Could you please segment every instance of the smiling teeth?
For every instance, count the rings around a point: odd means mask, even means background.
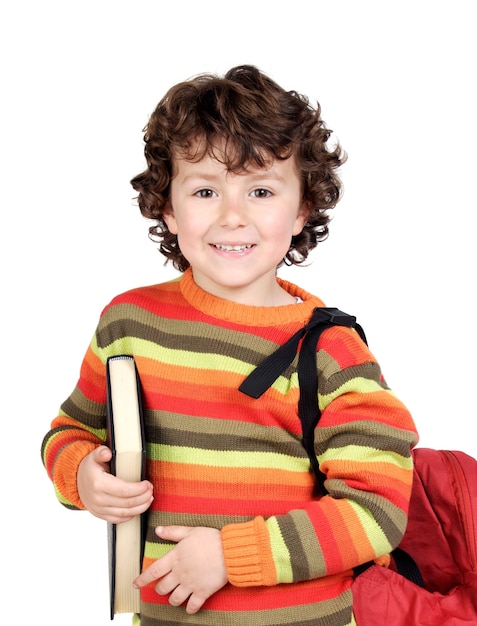
[[[252,247],[252,244],[244,245],[227,245],[215,244],[215,247],[218,249],[231,252],[234,251],[238,252],[246,250]]]

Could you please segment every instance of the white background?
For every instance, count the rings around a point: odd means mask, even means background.
[[[147,226],[134,203],[129,180],[144,168],[142,130],[159,99],[172,84],[201,72],[224,72],[235,64],[254,63],[285,87],[297,90],[322,103],[323,117],[350,156],[342,172],[346,193],[335,211],[329,240],[320,245],[309,268],[288,270],[281,274],[359,318],[390,385],[411,410],[421,433],[421,446],[463,449],[477,457],[475,433],[475,357],[477,350],[475,315],[476,112],[475,69],[477,47],[472,2],[296,0],[285,5],[276,1],[200,2],[125,1],[17,2],[3,3],[0,16],[1,75],[0,124],[2,227],[2,342],[3,452],[2,456],[3,597],[1,623],[27,624],[43,619],[51,626],[108,625],[106,542],[106,524],[86,513],[67,511],[57,502],[40,460],[39,446],[53,416],[76,382],[80,362],[103,306],[117,293],[134,286],[161,281],[174,275],[147,236]],[[130,616],[116,616],[115,624],[130,623]]]

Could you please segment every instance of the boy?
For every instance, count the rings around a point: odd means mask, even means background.
[[[299,264],[328,233],[329,212],[340,198],[341,184],[336,171],[345,159],[340,147],[328,148],[329,131],[306,97],[283,89],[253,66],[238,66],[222,78],[204,74],[172,87],[155,109],[144,132],[147,169],[132,180],[142,214],[155,222],[149,229],[167,260],[182,272],[181,278],[162,284],[139,288],[117,296],[104,310],[82,364],[79,382],[42,442],[42,458],[63,505],[84,510],[115,524],[147,511],[148,529],[142,573],[133,584],[141,589],[141,614],[133,619],[142,626],[185,624],[214,626],[297,625],[348,626],[355,624],[350,589],[354,567],[387,554],[398,544],[406,526],[412,476],[411,450],[418,438],[411,415],[387,387],[376,360],[354,330],[337,326],[324,331],[317,350],[321,420],[315,434],[316,450],[328,495],[318,496],[303,445],[298,410],[297,356],[263,395],[255,400],[238,390],[244,379],[268,356],[305,327],[315,308],[324,306],[319,298],[275,275],[281,263]],[[110,355],[129,353],[135,357],[144,392],[148,480],[126,484],[108,472],[111,453],[105,444],[105,362]]]

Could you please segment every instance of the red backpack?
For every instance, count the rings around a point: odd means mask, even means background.
[[[388,568],[369,563],[357,569],[352,588],[354,599],[353,608],[358,626],[477,626],[477,461],[463,452],[422,448],[415,448],[413,452],[414,462],[414,477],[407,529],[399,547],[392,552],[392,565]],[[299,343],[303,339],[298,362],[298,375],[300,386],[299,412],[303,431],[303,442],[319,485],[324,493],[324,476],[320,471],[314,449],[314,432],[320,418],[317,395],[319,384],[316,365],[316,347],[321,333],[327,328],[337,324],[355,328],[367,344],[365,333],[354,317],[333,308],[317,308],[308,324],[255,369],[241,385],[240,391],[257,398],[270,386],[296,355]]]
[[[393,552],[393,563],[389,569],[373,565],[357,576],[353,583],[354,611],[358,626],[469,626],[477,624],[477,461],[463,452],[422,448],[415,448],[414,453],[414,479],[407,528],[399,549]]]

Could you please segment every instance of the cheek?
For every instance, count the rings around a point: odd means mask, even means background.
[[[277,250],[280,250],[280,254],[290,246],[291,238],[300,232],[300,228],[297,228],[294,221],[284,221],[280,223],[276,221],[271,221],[266,229],[262,230],[262,236],[269,241],[274,242]]]
[[[280,237],[284,239],[298,235],[302,230],[307,220],[305,216],[288,215],[287,217],[283,216],[281,220],[277,219],[276,214],[268,221],[268,229],[270,233],[274,233],[276,237]]]

